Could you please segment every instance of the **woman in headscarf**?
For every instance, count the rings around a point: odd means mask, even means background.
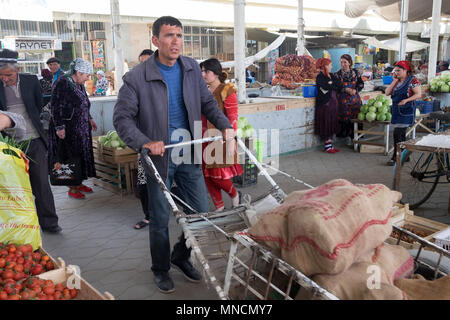
[[[321,72],[317,75],[316,82],[318,94],[316,99],[315,114],[315,134],[319,136],[324,143],[324,152],[333,153],[339,152],[339,150],[333,147],[332,141],[333,137],[339,130],[338,117],[338,109],[337,92],[339,92],[341,88],[340,81],[335,75],[331,74],[332,64],[331,60],[324,58],[319,58],[316,62],[316,68]]]
[[[339,91],[337,96],[339,104],[338,120],[340,125],[340,131],[337,136],[347,139],[346,143],[350,146],[353,136],[353,125],[350,120],[357,118],[362,102],[359,93],[364,87],[364,83],[358,71],[353,68],[353,60],[349,54],[342,55],[340,60],[341,68],[336,74],[337,78],[340,80],[342,89]]]
[[[243,170],[237,160],[237,151],[231,162],[227,161],[225,149],[222,153],[223,158],[219,160],[214,151],[223,146],[221,140],[204,145],[204,151],[207,146],[215,150],[211,152],[211,156],[214,160],[209,158],[208,152],[204,152],[203,171],[206,185],[217,211],[224,211],[224,204],[222,196],[222,190],[228,194],[232,201],[232,206],[235,207],[239,205],[239,193],[233,185],[231,178],[242,174]],[[222,71],[222,67],[219,61],[215,58],[211,58],[200,63],[200,67],[202,71],[202,75],[209,89],[217,101],[219,107],[229,120],[234,130],[237,131],[238,108],[238,104],[235,86],[231,83],[226,84],[227,73]],[[216,129],[213,125],[202,116],[203,126],[203,133],[210,129]]]
[[[66,150],[71,150],[72,156],[79,156],[81,159],[82,177],[84,181],[91,177],[95,177],[96,175],[92,145],[92,137],[91,130],[97,131],[97,126],[90,114],[90,102],[84,86],[84,84],[89,78],[92,71],[92,65],[79,57],[70,64],[70,70],[56,81],[53,89],[51,101],[52,119],[49,129],[49,159],[55,159],[57,155],[57,147],[59,139],[64,139]],[[80,199],[85,198],[84,192],[90,193],[94,191],[89,187],[82,184],[69,187],[68,195],[74,198]]]
[[[414,76],[415,68],[410,62],[402,60],[396,63],[393,72],[393,80],[384,93],[387,95],[391,95],[392,100],[391,113],[392,114],[391,123],[394,128],[393,138],[394,142],[394,152],[391,159],[386,164],[392,166],[395,164],[397,143],[402,142],[406,140],[406,132],[408,127],[414,124],[415,114],[415,100],[421,98],[421,85],[418,79]]]
[[[105,76],[105,74],[102,70],[98,70],[96,74],[97,78],[95,95],[103,96],[106,95],[106,91],[108,90],[108,82]]]

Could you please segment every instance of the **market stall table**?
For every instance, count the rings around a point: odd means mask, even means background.
[[[354,137],[353,141],[354,145],[354,150],[357,151],[358,145],[365,145],[380,146],[384,148],[384,154],[387,155],[389,151],[389,133],[390,121],[372,121],[374,122],[363,121],[356,119],[352,119],[351,121],[354,125]],[[358,124],[369,125],[369,127],[365,129],[359,131]],[[383,136],[383,142],[373,142],[372,140],[380,138],[378,137]],[[382,126],[382,131],[376,130],[376,129]],[[368,135],[372,136],[366,138],[363,140],[361,139],[364,137]]]

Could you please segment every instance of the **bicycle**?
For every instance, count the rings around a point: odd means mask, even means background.
[[[436,152],[429,152],[415,151],[404,149],[401,155],[401,166],[398,190],[403,196],[400,202],[404,204],[408,203],[411,209],[417,208],[430,198],[438,184],[450,183],[450,161],[448,153]],[[450,112],[434,112],[430,114],[430,118],[444,122],[442,126],[436,126],[436,134],[443,132],[450,128],[450,124],[446,124],[445,122],[450,122]],[[396,189],[397,164],[394,167],[393,189]],[[440,181],[441,177],[444,177],[444,181]]]

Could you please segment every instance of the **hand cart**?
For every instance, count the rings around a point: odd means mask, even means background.
[[[272,197],[280,204],[284,201],[286,195],[267,172],[266,168],[289,177],[313,189],[313,187],[290,175],[268,165],[259,163],[255,157],[246,147],[243,141],[237,139],[238,144],[255,164],[272,186],[267,193],[255,199],[251,199],[248,195],[244,196],[247,203],[227,211],[200,213],[169,191],[156,169],[150,157],[148,149],[143,149],[141,153],[145,169],[149,175],[154,175],[170,205],[173,214],[183,230],[187,246],[192,248],[193,260],[201,265],[204,277],[208,284],[212,285],[218,294],[219,299],[225,300],[248,299],[278,299],[293,300],[301,287],[313,293],[315,299],[338,300],[336,296],[324,289],[302,273],[275,255],[268,249],[257,243],[246,235],[249,224],[246,212],[248,208]],[[430,245],[436,252],[440,252],[440,259],[434,269],[436,277],[442,274],[439,270],[439,265],[443,256],[450,258],[449,252],[413,234],[412,237],[418,240],[421,244],[421,248],[417,253],[416,261],[418,262],[421,249]],[[166,149],[219,140],[223,138],[219,136],[165,146]],[[175,201],[188,211],[193,213],[187,214],[180,211]],[[410,233],[398,227],[393,226],[401,232]]]

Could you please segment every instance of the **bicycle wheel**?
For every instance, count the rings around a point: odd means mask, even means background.
[[[414,152],[405,149],[402,154],[402,164],[399,189],[403,196],[400,202],[404,204],[408,203],[411,209],[415,209],[425,202],[431,195],[435,189],[438,183],[440,175],[439,174],[441,166],[440,166],[438,157],[434,153]],[[394,168],[394,189],[396,182],[396,165]]]

